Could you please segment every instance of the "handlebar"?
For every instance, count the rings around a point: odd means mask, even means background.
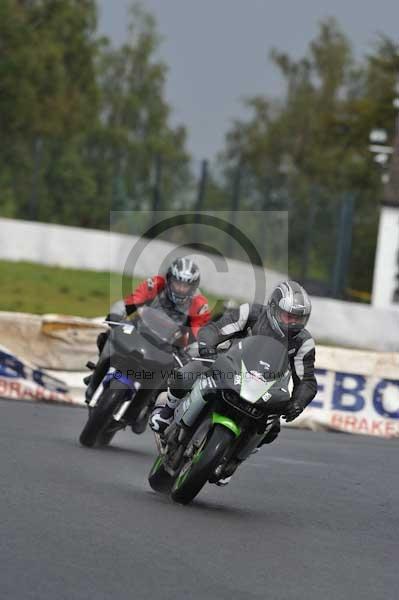
[[[208,362],[213,364],[214,363],[216,359],[212,359],[197,357],[191,357],[192,362],[193,361]]]

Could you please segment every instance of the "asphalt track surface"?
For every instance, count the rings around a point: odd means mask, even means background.
[[[398,470],[399,442],[364,437],[285,430],[277,442],[252,457],[225,489],[209,485],[192,505],[184,508],[151,491],[146,479],[156,451],[151,433],[135,436],[129,432],[119,433],[110,449],[89,450],[79,447],[77,438],[86,416],[83,409],[0,400],[1,513],[0,598],[15,600],[168,599],[201,600],[267,599],[273,600],[398,599],[399,518]]]

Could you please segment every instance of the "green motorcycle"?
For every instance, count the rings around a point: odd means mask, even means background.
[[[191,391],[175,411],[174,420],[161,438],[156,434],[159,454],[149,474],[149,485],[156,491],[168,494],[178,503],[187,504],[195,498],[207,482],[214,483],[232,474],[235,470],[255,449],[279,417],[285,414],[290,397],[286,387],[290,376],[287,347],[281,342],[269,336],[254,336],[239,340],[226,352],[219,355],[215,362],[196,381]]]

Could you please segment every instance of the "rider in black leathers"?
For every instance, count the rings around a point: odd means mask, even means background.
[[[209,359],[216,358],[216,349],[217,345],[231,338],[244,337],[251,335],[265,335],[274,337],[286,343],[293,385],[293,391],[285,417],[286,421],[291,421],[298,417],[315,396],[317,391],[317,384],[314,371],[315,353],[315,344],[311,335],[305,327],[311,312],[311,302],[304,288],[294,281],[288,280],[278,285],[273,291],[266,306],[257,304],[244,304],[225,313],[218,321],[209,323],[200,329],[198,339],[200,357]],[[196,377],[210,368],[210,363],[190,362],[170,379],[166,404],[155,409],[150,420],[150,425],[153,430],[161,434],[172,421],[175,408],[190,390]],[[270,443],[275,440],[280,431],[280,423],[277,419],[275,424],[266,434],[261,443]]]

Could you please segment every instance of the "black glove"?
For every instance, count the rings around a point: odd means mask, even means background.
[[[137,309],[138,307],[134,304],[126,305],[125,303],[125,307],[126,313],[128,317],[134,313]]]
[[[106,317],[106,321],[117,322],[117,323],[122,321],[123,319],[123,315],[119,313],[108,313],[108,314]],[[111,327],[113,326],[111,325],[110,325]]]
[[[286,421],[286,422],[290,422],[297,418],[303,411],[305,407],[303,405],[300,401],[296,400],[291,400],[289,404],[284,417]]]
[[[216,348],[211,348],[207,346],[200,344],[199,345],[199,354],[201,358],[208,359],[216,359],[217,355],[217,353]]]

